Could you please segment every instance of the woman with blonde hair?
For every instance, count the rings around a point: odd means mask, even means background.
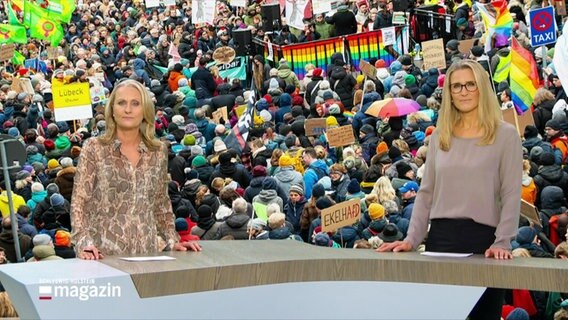
[[[488,75],[480,64],[471,60],[462,60],[452,64],[447,72],[443,90],[443,98],[436,130],[431,137],[424,177],[415,201],[409,228],[406,239],[380,246],[379,251],[410,251],[417,248],[427,236],[426,251],[482,254],[486,257],[501,260],[512,259],[511,240],[517,233],[519,217],[522,174],[522,154],[520,138],[515,127],[503,121],[498,101],[492,89]],[[488,288],[469,315],[468,319],[500,319],[504,290]]]
[[[391,183],[388,177],[382,175],[376,182],[371,193],[376,195],[378,200],[379,204],[383,204],[387,201],[393,200],[398,202],[398,198],[396,196],[396,192]]]
[[[164,144],[155,138],[154,115],[154,106],[145,87],[139,82],[130,79],[120,82],[114,89],[105,108],[106,131],[101,137],[86,140],[81,152],[75,177],[71,208],[71,217],[77,254],[81,259],[94,260],[100,259],[107,255],[129,255],[142,254],[166,250],[201,250],[196,242],[180,242],[174,226],[175,218],[167,192],[168,178],[167,150]]]

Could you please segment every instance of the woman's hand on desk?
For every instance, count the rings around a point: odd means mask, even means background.
[[[505,260],[512,259],[513,257],[511,251],[506,249],[494,247],[491,247],[485,251],[485,257],[488,258],[493,258],[499,260]]]
[[[412,251],[412,246],[409,242],[405,241],[394,241],[396,242],[388,243],[384,243],[375,251],[379,252],[405,252]]]
[[[96,260],[103,259],[104,255],[94,246],[93,245],[89,245],[89,246],[84,247],[82,251],[80,252],[78,257],[81,259],[86,260]]]
[[[186,241],[186,242],[174,244],[174,250],[177,251],[188,251],[186,250],[194,251],[198,252],[202,250],[201,246],[199,245],[198,241]]]

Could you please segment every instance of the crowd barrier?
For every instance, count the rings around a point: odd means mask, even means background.
[[[287,60],[289,65],[299,79],[303,79],[306,73],[305,66],[310,63],[317,67],[321,68],[325,71],[331,62],[331,56],[335,53],[341,53],[349,64],[359,71],[359,61],[362,59],[369,61],[371,58],[382,59],[389,65],[401,55],[409,52],[410,48],[409,37],[409,26],[395,26],[395,34],[394,43],[386,46],[383,35],[384,30],[379,30],[362,33],[303,43],[281,46],[270,43],[264,43],[264,47],[265,59],[272,52],[274,62],[277,66],[279,60],[283,58]],[[270,45],[273,50],[268,50]]]
[[[323,248],[295,241],[275,241],[202,241],[203,252],[168,252],[154,254],[176,259],[164,261],[130,262],[117,257],[107,257],[100,261],[86,261],[75,259],[4,265],[0,266],[0,280],[6,289],[21,319],[37,318],[48,319],[205,319],[464,319],[487,287],[563,292],[568,288],[568,269],[564,260],[550,259],[516,258],[512,260],[496,260],[477,255],[465,258],[449,258],[425,256],[418,253],[378,253],[373,250]]]

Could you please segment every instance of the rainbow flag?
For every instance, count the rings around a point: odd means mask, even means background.
[[[520,45],[514,36],[512,39],[511,54],[511,66],[509,75],[510,79],[510,86],[513,103],[518,114],[521,114],[527,111],[532,103],[535,94],[539,86],[539,77],[536,63],[531,53]]]
[[[487,32],[487,40],[485,44],[485,52],[490,51],[494,47],[500,47],[507,46],[512,33],[513,20],[508,8],[506,0],[495,0],[488,4],[475,3],[483,19]],[[494,42],[490,40],[494,38]]]

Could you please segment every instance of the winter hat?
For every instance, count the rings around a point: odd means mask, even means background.
[[[455,39],[451,39],[453,40],[448,41],[446,45],[446,49],[447,48],[454,51],[457,50],[458,50],[459,45],[459,41]]]
[[[255,177],[267,176],[267,171],[265,167],[260,165],[256,165],[253,169],[252,172],[252,176]]]
[[[15,176],[15,180],[23,180],[31,176],[30,172],[23,170],[22,170],[18,172],[17,173]]]
[[[312,73],[313,76],[318,76],[318,77],[322,76],[323,70],[320,68],[315,68]]]
[[[197,155],[192,161],[192,167],[196,168],[204,166],[207,164],[207,160],[201,155]]]
[[[156,87],[160,86],[160,81],[155,79],[153,81],[152,79],[150,85],[151,89],[152,87]]]
[[[386,68],[382,68],[377,70],[377,77],[382,81],[386,80],[389,76],[390,75],[387,69]]]
[[[322,197],[316,201],[316,208],[322,210],[326,209],[332,206],[333,206],[333,204],[332,200],[327,197],[324,196]]]
[[[325,189],[321,183],[316,183],[313,188],[312,192],[312,196],[319,199],[325,195]]]
[[[197,125],[194,123],[190,123],[186,125],[185,129],[185,133],[187,134],[191,134],[198,131]]]
[[[378,155],[386,153],[389,151],[388,147],[386,143],[387,142],[382,141],[377,145],[376,154]]]
[[[58,247],[70,247],[71,245],[71,236],[70,232],[63,230],[58,230],[55,234],[54,238],[55,238],[54,246]]]
[[[191,156],[196,156],[203,155],[203,150],[200,146],[194,145],[195,146],[191,146],[190,150],[191,154]]]
[[[197,212],[199,219],[207,218],[211,218],[212,216],[212,209],[209,205],[203,204],[201,205],[200,205],[197,211]]]
[[[222,152],[227,150],[227,148],[225,144],[222,140],[218,139],[214,144],[214,148],[213,148],[215,153],[217,153]]]
[[[296,118],[302,116],[303,116],[303,107],[300,105],[294,105],[291,112],[292,118]],[[293,102],[296,97],[298,97],[300,96],[296,96],[293,100]]]
[[[442,74],[438,76],[437,83],[438,87],[443,87],[445,80],[445,74]]]
[[[175,220],[175,228],[176,232],[185,231],[189,230],[189,226],[186,219],[180,217]]]
[[[58,121],[56,124],[58,128],[59,132],[60,133],[64,133],[70,130],[69,125],[64,121]]]
[[[410,182],[406,182],[403,186],[399,188],[399,192],[402,194],[405,193],[409,191],[413,191],[418,192],[419,190],[419,186],[416,182],[412,181],[408,181]]]
[[[304,195],[304,190],[302,186],[295,184],[291,185],[289,192],[294,192],[302,196]]]
[[[33,237],[33,242],[34,246],[44,245],[48,245],[52,240],[52,238],[47,234],[38,234]]]
[[[387,66],[385,60],[381,59],[380,59],[375,62],[375,68],[379,69],[380,68],[386,68]]]
[[[196,140],[194,136],[190,134],[187,135],[186,134],[183,140],[183,144],[186,146],[194,146],[196,144]]]
[[[413,170],[411,166],[405,162],[403,160],[396,165],[397,175],[398,173],[398,178],[404,179],[406,174],[407,173],[412,170]]]
[[[50,159],[48,162],[48,169],[52,169],[56,168],[60,166],[59,162],[55,159]]]
[[[45,170],[45,165],[43,163],[39,162],[33,162],[32,165],[33,169],[37,172],[39,172]]]
[[[416,79],[413,75],[409,74],[408,73],[405,77],[404,81],[406,86],[411,86],[416,84]]]
[[[262,190],[277,190],[278,186],[278,185],[277,181],[273,178],[272,177],[268,177],[264,179],[262,183]]]
[[[183,116],[179,115],[174,115],[172,118],[172,122],[179,126],[183,126],[185,124],[185,120]]]
[[[73,165],[73,160],[69,157],[65,157],[60,160],[61,167],[64,168],[72,167]]]
[[[256,230],[262,230],[266,229],[267,225],[265,221],[259,218],[254,218],[256,219],[249,220],[248,227],[248,228]]]
[[[406,55],[403,55],[400,61],[403,66],[410,66],[412,63],[410,56]]]
[[[361,190],[359,183],[356,178],[352,178],[349,183],[347,187],[347,192],[350,194],[355,194],[360,192]]]
[[[219,135],[223,135],[225,133],[226,129],[225,125],[219,124],[215,127],[215,133]]]
[[[425,133],[425,137],[427,137],[431,135],[434,131],[435,130],[435,126],[430,126],[426,128]]]
[[[553,153],[551,152],[543,152],[540,156],[539,161],[540,163],[538,164],[545,166],[550,166],[555,164],[555,157]]]
[[[393,75],[397,72],[402,70],[402,65],[398,60],[393,62],[392,62],[390,66],[391,72]]]
[[[292,103],[292,98],[288,93],[284,93],[280,96],[279,105],[281,107],[291,107]]]
[[[379,238],[388,243],[397,241],[402,239],[403,235],[395,224],[390,223],[386,225],[381,233],[379,233]]]
[[[273,79],[270,79],[269,84],[269,89],[268,91],[276,90],[279,89],[279,85],[277,80],[275,78],[271,78]]]
[[[329,127],[335,127],[339,126],[339,124],[337,120],[334,116],[328,116],[326,120],[326,126]]]
[[[51,183],[47,185],[45,189],[47,191],[47,195],[50,196],[56,193],[59,193],[59,189],[58,185],[54,183]]]
[[[371,203],[368,208],[369,218],[370,216],[371,220],[378,220],[384,218],[385,214],[385,209],[381,204],[377,203]]]
[[[329,106],[328,112],[330,115],[334,115],[341,114],[341,109],[339,105],[335,103]]]
[[[71,145],[71,143],[68,137],[66,136],[58,136],[56,140],[55,141],[55,145],[58,150],[63,150],[70,149]]]
[[[328,234],[323,232],[317,233],[314,239],[314,242],[316,246],[329,247],[333,246],[333,243]]]
[[[258,111],[267,110],[269,108],[269,104],[266,99],[262,98],[256,103],[256,107]],[[291,102],[291,99],[290,100]]]
[[[533,228],[528,226],[524,226],[520,228],[519,229],[517,233],[516,240],[520,245],[532,243],[536,236],[537,236],[537,231]]]
[[[389,149],[388,153],[388,157],[392,160],[394,160],[398,158],[402,155],[399,149],[393,146],[392,145]]]
[[[64,205],[64,199],[62,195],[58,193],[54,193],[50,198],[50,202],[51,206],[60,206]]]
[[[516,308],[510,312],[506,318],[506,320],[528,320],[531,318],[530,317],[527,311],[521,308],[518,307]]]
[[[10,127],[12,128],[8,129],[8,132],[7,132],[9,136],[14,137],[18,137],[20,134],[19,130],[15,127]]]
[[[555,119],[550,119],[552,120],[547,121],[545,125],[545,128],[548,127],[554,130],[558,131],[562,130],[561,123],[559,120]]]
[[[524,138],[530,138],[537,137],[538,135],[538,131],[536,127],[532,125],[527,125],[524,130]]]
[[[259,115],[263,120],[264,123],[272,121],[272,114],[267,110],[263,110],[261,111],[260,111]]]
[[[480,57],[482,56],[484,52],[484,48],[480,46],[474,46],[470,49],[472,54],[472,55],[476,57]]]
[[[218,158],[220,164],[229,164],[231,162],[232,158],[231,154],[228,152],[224,152],[220,154]]]
[[[295,162],[294,161],[289,155],[285,154],[283,154],[279,159],[279,165],[280,167],[293,166]]]
[[[427,105],[427,97],[425,95],[421,94],[416,97],[416,102],[422,107],[428,106]]]
[[[333,95],[334,94],[330,91],[325,91],[322,96],[323,100],[329,100],[334,98]]]
[[[366,134],[374,133],[374,129],[370,124],[366,124],[361,127],[360,132],[362,132]]]

